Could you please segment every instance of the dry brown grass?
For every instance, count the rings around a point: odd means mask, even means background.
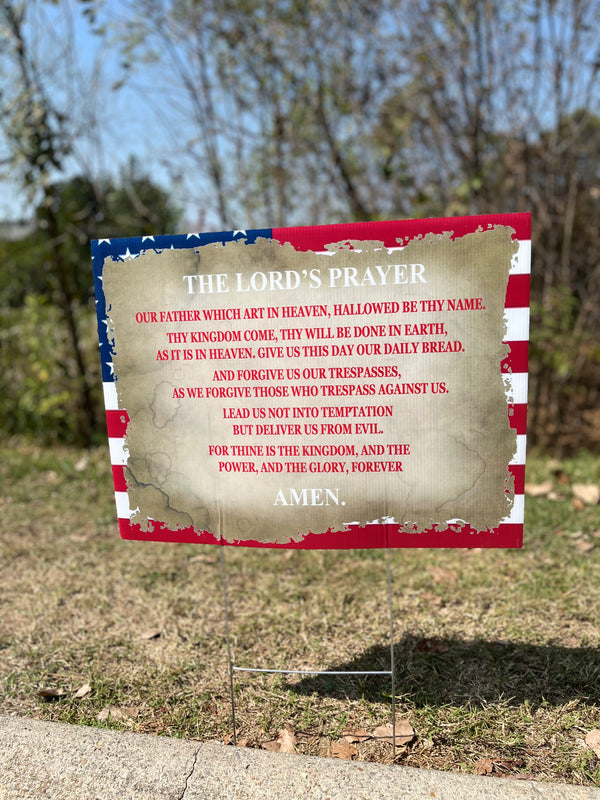
[[[123,542],[117,532],[106,447],[85,454],[60,448],[47,450],[16,443],[0,452],[2,483],[0,549],[0,712],[191,738],[227,740],[232,733],[218,549],[209,547]],[[397,551],[392,554],[398,716],[409,720],[415,732],[414,740],[396,752],[399,764],[471,772],[491,766],[493,774],[600,786],[600,761],[584,741],[587,731],[600,727],[600,537],[600,508],[573,509],[569,481],[600,483],[599,461],[584,456],[561,465],[569,480],[555,484],[559,499],[528,499],[525,546],[522,551]],[[388,669],[389,657],[385,553],[377,551],[311,552],[226,549],[234,658],[237,665],[326,669]],[[296,733],[298,752],[327,755],[347,727],[371,730],[390,719],[390,683],[387,678],[235,675],[238,736],[258,748],[289,724]],[[391,745],[371,739],[354,744],[357,759],[391,761]],[[533,460],[529,480],[553,477],[545,460]],[[88,682],[91,690],[81,698],[74,694]],[[56,699],[39,696],[47,688]]]

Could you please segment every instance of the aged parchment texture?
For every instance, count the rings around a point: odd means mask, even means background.
[[[516,448],[515,434],[508,425],[505,389],[499,363],[505,352],[504,299],[511,260],[516,248],[510,229],[498,227],[452,240],[450,235],[429,236],[390,253],[376,241],[329,246],[330,255],[301,252],[266,239],[251,245],[235,242],[187,250],[151,251],[125,263],[106,260],[103,276],[119,403],[131,416],[125,440],[129,454],[126,470],[130,507],[136,510],[132,521],[146,527],[148,520],[162,521],[172,529],[191,527],[223,536],[224,540],[290,541],[355,522],[364,523],[389,517],[410,529],[444,528],[448,520],[462,519],[478,530],[494,529],[510,512],[512,497],[507,468]],[[254,358],[234,360],[157,360],[158,350],[233,347],[226,344],[177,345],[167,341],[167,334],[207,330],[273,330],[277,347],[293,344],[282,340],[281,328],[329,327],[334,337],[321,344],[355,345],[352,356],[257,359],[259,342],[237,342],[236,347],[251,348]],[[401,378],[299,381],[319,386],[319,396],[211,399],[174,396],[178,387],[215,387],[215,370],[396,365]],[[393,405],[393,415],[375,421],[383,432],[308,436],[304,431],[304,422],[357,422],[323,418],[322,407]],[[256,445],[354,444],[357,456],[294,458],[286,457],[228,458],[209,455],[209,446]],[[239,409],[290,409],[300,406],[319,407],[320,417],[313,420],[285,418],[247,419],[248,424],[299,424],[301,435],[233,435],[233,421],[224,416]],[[359,279],[368,267],[375,276],[377,265],[422,264],[425,281],[396,285],[328,286],[331,268],[354,268]],[[239,308],[241,320],[144,324],[135,321],[137,312]],[[337,327],[408,325],[443,322],[448,335],[415,335],[337,339]],[[425,341],[461,341],[462,351],[405,355],[378,353],[356,356],[356,345]],[[360,456],[365,445],[409,443],[410,456],[381,456],[386,461],[402,462],[402,472],[352,473],[352,462],[373,460],[375,456]],[[304,277],[295,290],[236,291],[236,273],[241,273],[245,289],[251,274],[293,271]],[[414,300],[419,303],[419,312],[354,316],[333,315],[334,305]],[[242,319],[246,308],[328,305],[328,318]],[[262,473],[263,463],[298,461],[313,463],[336,462],[344,465],[342,472]],[[228,293],[188,293],[185,275],[227,275]],[[422,311],[421,301],[481,297],[485,309],[472,311]],[[322,396],[323,384],[375,385],[375,395]],[[427,384],[425,394],[379,395],[382,384]],[[327,498],[329,505],[275,504],[280,490],[286,498],[292,488],[298,497]],[[220,460],[254,462],[257,472],[227,473],[218,469]],[[233,381],[232,386],[289,386],[293,381]],[[305,278],[313,269],[320,275],[322,286],[314,290]],[[431,385],[443,383],[448,392],[432,394]],[[320,344],[302,337],[301,345]],[[321,493],[301,494],[316,488]]]

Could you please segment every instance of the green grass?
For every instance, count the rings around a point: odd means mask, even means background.
[[[231,733],[230,704],[218,549],[204,546],[125,542],[118,537],[107,448],[84,453],[63,448],[43,449],[17,442],[0,450],[2,528],[0,536],[0,712],[204,740],[226,740]],[[600,726],[600,536],[600,507],[573,508],[571,483],[600,483],[600,460],[583,453],[558,465],[540,457],[529,460],[528,481],[554,480],[555,496],[527,499],[525,541],[523,550],[404,550],[391,553],[395,631],[397,716],[410,719],[416,738],[397,752],[397,762],[411,766],[474,772],[479,759],[493,759],[495,773],[600,786],[600,761],[584,743],[586,732]],[[276,551],[226,548],[233,654],[237,665],[326,669],[388,669],[389,655],[385,552],[379,551]],[[372,729],[391,720],[391,684],[387,678],[235,674],[238,735],[255,748],[272,739],[288,724],[296,731],[298,752],[325,755],[347,727]],[[390,763],[393,749],[384,742],[370,740],[355,744],[360,759]],[[56,700],[45,700],[37,694],[44,687],[64,692]],[[92,689],[78,700],[74,693],[87,682]],[[158,639],[141,638],[150,628],[162,632]],[[107,706],[118,711],[104,720],[98,717]],[[580,549],[581,541],[596,544],[588,553]]]

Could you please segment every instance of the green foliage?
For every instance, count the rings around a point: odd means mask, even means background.
[[[0,317],[1,327],[0,370],[2,386],[0,401],[0,425],[5,434],[29,434],[39,438],[75,443],[89,438],[89,434],[104,435],[103,422],[99,423],[98,430],[86,433],[86,410],[92,412],[87,419],[103,420],[90,249],[90,239],[162,233],[176,228],[180,213],[172,206],[166,193],[138,171],[136,163],[131,162],[119,183],[107,180],[95,182],[79,175],[52,188],[52,204],[41,204],[37,210],[35,231],[24,240],[13,242],[0,242]],[[73,331],[77,339],[77,352],[73,346]],[[59,242],[50,234],[58,230]]]
[[[39,241],[36,232],[21,241],[0,241],[0,308],[21,306],[27,293],[42,294],[47,291],[48,279],[45,273],[44,258],[46,248],[43,242]]]
[[[435,0],[358,0],[345,4],[299,0],[150,0],[113,3],[1,0],[0,21],[7,45],[0,54],[0,122],[9,168],[29,193],[39,198],[38,231],[25,243],[0,244],[0,305],[18,306],[29,292],[52,297],[66,311],[91,299],[88,239],[172,231],[178,220],[166,197],[133,165],[114,183],[82,177],[60,182],[62,171],[92,132],[95,146],[104,139],[93,91],[82,93],[76,62],[75,26],[66,24],[61,33],[47,25],[48,47],[39,47],[33,32],[50,6],[85,16],[104,41],[103,54],[119,56],[122,72],[114,77],[113,90],[134,91],[134,76],[140,76],[146,102],[153,89],[158,98],[170,97],[167,115],[153,119],[157,142],[174,141],[171,153],[165,143],[160,157],[208,227],[255,227],[530,210],[533,221],[532,295],[533,299],[530,440],[556,445],[566,421],[595,411],[600,377],[600,272],[596,264],[599,245],[600,76],[595,57],[600,0],[502,0],[439,2]],[[84,95],[87,102],[72,107],[67,99]],[[584,430],[575,445],[588,441]]]
[[[60,309],[43,296],[29,293],[20,308],[0,308],[0,427],[5,435],[28,433],[38,441],[77,441],[80,437],[79,378],[68,335]],[[81,309],[78,316],[82,347],[90,365],[96,364],[95,384],[97,388],[94,399],[99,411],[102,399],[93,314],[91,310]]]
[[[172,204],[166,192],[141,172],[133,160],[123,172],[119,181],[105,180],[94,181],[87,176],[79,175],[53,186],[50,205],[40,204],[36,212],[36,230],[22,241],[0,242],[0,306],[20,306],[28,294],[45,294],[52,298],[59,290],[57,276],[53,271],[51,261],[53,241],[50,235],[50,214],[61,235],[59,243],[61,264],[69,284],[72,299],[81,304],[87,304],[93,300],[93,285],[90,257],[90,242],[96,238],[112,238],[174,232],[178,229],[181,213]]]
[[[582,344],[573,335],[574,321],[576,317],[577,301],[572,292],[566,286],[559,286],[547,294],[545,307],[538,301],[533,301],[531,310],[533,323],[530,338],[532,359],[535,363],[535,368],[540,371],[549,371],[559,380],[563,381],[571,377],[574,364],[574,355]]]

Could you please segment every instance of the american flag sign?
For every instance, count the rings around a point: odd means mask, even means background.
[[[97,240],[92,245],[101,362],[110,454],[121,537],[130,539],[298,549],[409,547],[521,547],[523,534],[529,314],[530,216],[517,213],[493,215]]]

